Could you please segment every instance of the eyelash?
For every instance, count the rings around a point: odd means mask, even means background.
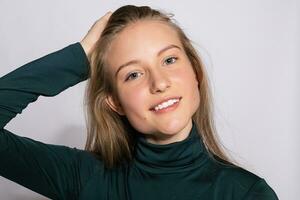
[[[178,57],[174,56],[170,57],[168,57],[165,61],[169,59],[173,59],[171,58],[175,59],[176,62],[178,59]]]
[[[129,78],[133,76],[132,75],[137,73],[139,72],[133,72],[129,74],[125,80],[125,81],[132,80]],[[172,57],[168,57],[168,58],[164,60],[166,61],[170,59],[174,59],[176,60],[172,63],[170,64],[172,64],[179,59],[177,58],[179,57],[173,56]]]

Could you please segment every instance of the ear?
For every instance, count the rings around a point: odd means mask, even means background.
[[[124,111],[121,105],[120,104],[120,103],[113,99],[114,98],[110,95],[108,96],[107,96],[105,100],[109,107],[120,115],[125,115]]]

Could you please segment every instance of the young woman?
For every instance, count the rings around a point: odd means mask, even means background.
[[[83,40],[27,64],[7,74],[0,79],[0,156],[1,160],[0,175],[52,199],[124,199],[137,200],[170,199],[174,200],[221,199],[273,200],[278,199],[275,193],[264,179],[234,164],[223,151],[216,137],[212,114],[212,103],[207,76],[200,58],[187,37],[169,15],[145,6],[139,7],[128,5],[120,8],[113,13],[107,13],[94,24]],[[54,96],[66,89],[88,78],[86,94],[88,125],[88,136],[85,150],[56,145],[45,144],[28,138],[18,136],[3,127],[30,103],[36,101],[39,96]]]

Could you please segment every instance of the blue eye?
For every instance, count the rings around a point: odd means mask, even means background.
[[[128,73],[130,74],[126,77],[125,81],[126,81],[138,78],[139,76],[140,75],[144,73],[136,72],[131,72],[133,73]],[[178,57],[172,56],[174,57],[170,57],[164,60],[164,64],[168,65],[171,64],[175,63],[178,59]]]
[[[164,62],[165,63],[168,65],[168,64],[172,64],[179,58],[177,57],[171,57],[167,58]]]
[[[136,74],[142,74],[138,72],[133,72],[129,74],[125,80],[125,81],[137,78],[139,76]]]

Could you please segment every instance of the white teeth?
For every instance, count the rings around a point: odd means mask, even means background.
[[[174,104],[175,103],[179,101],[179,99],[171,99],[167,101],[162,103],[163,104],[160,104],[154,108],[155,110],[156,111],[167,107]]]

